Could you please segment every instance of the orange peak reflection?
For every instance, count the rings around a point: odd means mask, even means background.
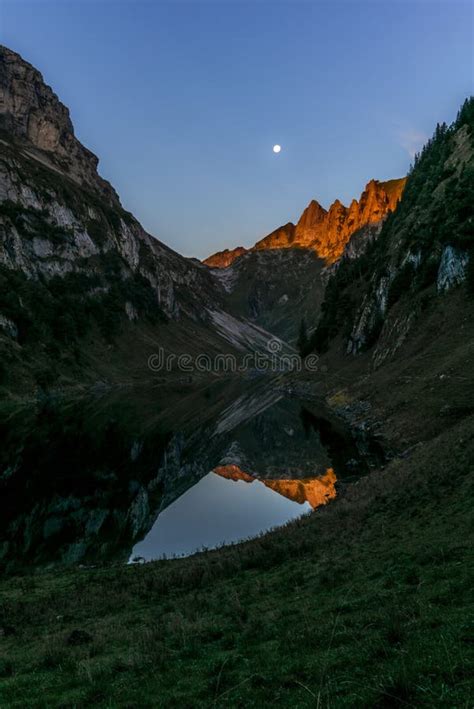
[[[325,474],[319,477],[298,479],[269,479],[263,480],[254,477],[243,471],[236,465],[217,466],[213,472],[227,479],[236,481],[241,480],[245,482],[252,483],[257,480],[269,488],[281,495],[291,500],[300,504],[308,502],[313,509],[325,504],[330,500],[336,497],[335,482],[336,484],[336,476],[333,468],[328,468]]]

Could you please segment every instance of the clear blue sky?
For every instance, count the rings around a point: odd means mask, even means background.
[[[113,183],[125,204],[153,234],[183,254],[203,257],[226,246],[250,245],[277,226],[297,218],[312,197],[326,206],[337,197],[348,204],[371,177],[386,179],[403,175],[409,167],[411,154],[433,130],[437,121],[452,121],[463,98],[473,92],[473,4],[456,0],[284,1],[273,0],[192,2],[65,0],[61,2],[0,0],[0,40],[36,66],[70,110],[78,137],[100,157],[100,173]],[[281,143],[283,150],[277,157],[272,152],[273,143]]]

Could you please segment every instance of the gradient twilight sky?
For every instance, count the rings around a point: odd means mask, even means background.
[[[388,179],[406,174],[413,153],[433,131],[437,121],[452,121],[463,99],[473,92],[473,3],[454,0],[320,0],[185,1],[165,2],[149,0],[64,0],[60,2],[17,0],[0,0],[0,41],[34,64],[69,108],[78,138],[100,157],[99,171],[116,187],[124,206],[135,214],[147,230],[184,255],[202,257],[227,246],[250,245],[284,222],[296,220],[312,197],[327,207],[337,196],[347,205],[371,178]],[[271,152],[274,142],[283,145],[279,156]]]

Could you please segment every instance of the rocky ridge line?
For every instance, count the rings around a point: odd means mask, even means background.
[[[312,200],[301,216],[296,225],[291,222],[278,228],[258,242],[251,248],[238,247],[232,250],[226,249],[205,259],[203,263],[212,268],[226,268],[242,255],[249,252],[273,249],[304,248],[312,250],[329,265],[335,263],[342,255],[352,236],[368,228],[372,231],[380,227],[388,213],[394,210],[402,194],[406,179],[402,178],[383,182],[373,179],[366,186],[359,200],[353,200],[348,208],[337,199],[326,211],[316,200]]]

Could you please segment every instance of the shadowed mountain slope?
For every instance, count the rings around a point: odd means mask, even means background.
[[[59,383],[106,379],[121,380],[149,376],[147,358],[161,346],[169,353],[237,352],[264,348],[270,334],[223,311],[222,289],[204,265],[179,255],[145,232],[133,215],[124,210],[115,191],[97,172],[98,159],[76,139],[68,111],[35,68],[9,49],[0,46],[0,351],[1,359],[0,384],[16,390]]]
[[[405,178],[381,182],[373,179],[368,183],[359,200],[353,200],[348,208],[336,199],[327,212],[315,199],[309,204],[296,225],[290,222],[260,240],[250,250],[239,247],[214,254],[203,262],[212,269],[213,276],[224,286],[226,308],[231,312],[250,319],[292,343],[296,342],[301,321],[311,322],[321,305],[327,279],[343,256],[352,259],[361,254],[378,235],[386,218],[397,206],[405,185]]]
[[[393,357],[408,335],[427,315],[428,311],[439,306],[439,297],[467,281],[467,292],[473,292],[474,277],[474,98],[465,102],[453,124],[449,128],[446,124],[438,125],[433,137],[417,157],[408,178],[405,190],[396,211],[388,216],[377,239],[355,258],[344,257],[328,282],[321,311],[314,311],[314,322],[318,324],[308,347],[322,352],[331,347],[341,348],[349,354],[355,354],[374,347],[373,354],[374,367],[380,366],[385,359]]]

